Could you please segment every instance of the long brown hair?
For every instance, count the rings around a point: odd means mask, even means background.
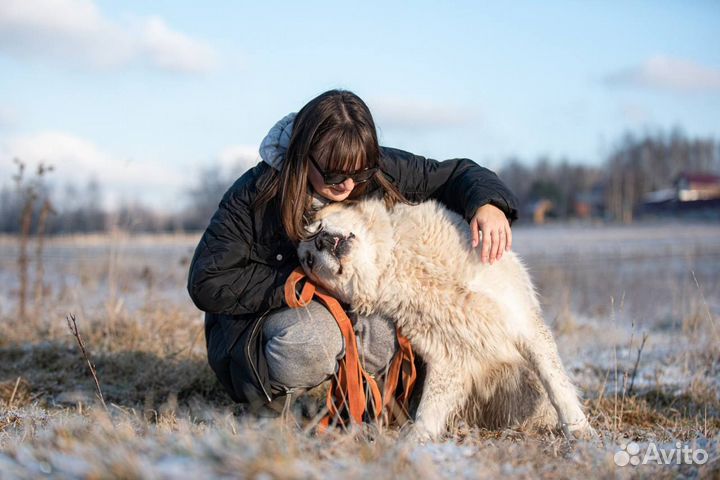
[[[261,192],[254,203],[254,207],[260,206],[279,196],[282,223],[288,237],[295,243],[307,238],[306,226],[312,198],[308,175],[310,154],[330,171],[350,172],[379,165],[380,150],[374,121],[366,104],[352,92],[335,89],[323,93],[312,100],[302,108],[295,118],[290,141],[280,173],[274,172],[265,184],[260,187]],[[392,182],[378,169],[370,181],[359,184],[351,191],[350,199],[356,199],[366,194],[373,186],[381,188],[387,205],[391,206],[399,202],[408,203],[408,201]]]

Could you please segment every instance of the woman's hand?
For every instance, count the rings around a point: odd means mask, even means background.
[[[512,232],[508,221],[503,211],[491,204],[487,204],[480,207],[470,222],[470,226],[472,237],[472,248],[478,247],[479,241],[479,232],[482,232],[482,236],[481,259],[483,263],[490,262],[491,265],[497,260],[501,259],[504,252],[511,250],[512,242]]]

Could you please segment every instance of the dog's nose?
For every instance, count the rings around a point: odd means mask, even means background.
[[[335,248],[341,237],[338,235],[333,235],[329,233],[325,232],[321,232],[315,239],[315,245],[318,251],[323,251],[321,250],[327,249],[331,251]]]

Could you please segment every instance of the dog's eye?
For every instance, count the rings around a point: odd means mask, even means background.
[[[308,241],[311,241],[315,239],[319,234],[323,232],[324,228],[324,227],[321,221],[316,231],[309,236],[307,238]]]
[[[305,261],[308,268],[312,269],[314,264],[314,258],[310,252],[307,252],[306,256],[305,257]]]

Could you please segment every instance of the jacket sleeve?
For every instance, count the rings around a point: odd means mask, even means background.
[[[251,220],[252,216],[247,200],[242,198],[241,193],[227,193],[212,218],[197,247],[190,266],[187,288],[191,298],[197,307],[205,312],[238,315],[254,313],[279,306],[283,302],[282,290],[285,278],[289,275],[291,268],[279,268],[251,260],[251,253],[253,245]]]
[[[381,165],[383,170],[411,201],[423,201],[429,198],[436,199],[451,209],[461,214],[469,222],[481,206],[489,203],[499,208],[504,212],[510,223],[517,219],[517,199],[494,172],[477,164],[473,160],[463,158],[440,161],[427,158],[394,148],[382,147]]]

